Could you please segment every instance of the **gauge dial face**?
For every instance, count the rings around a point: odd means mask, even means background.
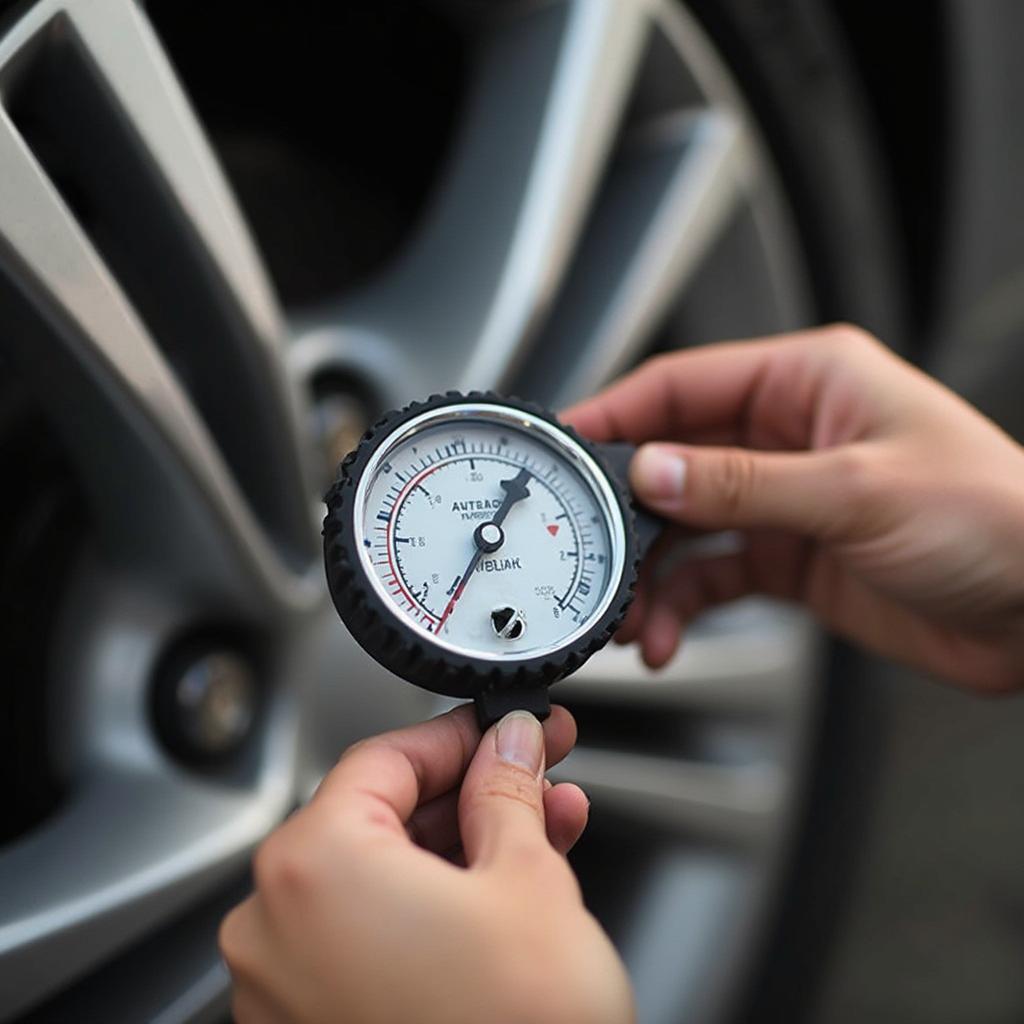
[[[547,421],[513,409],[469,403],[437,409],[403,424],[373,453],[357,489],[354,511],[365,571],[391,611],[433,642],[475,658],[498,660],[535,658],[560,649],[577,639],[607,610],[623,573],[625,538],[621,509],[602,470],[578,443]]]

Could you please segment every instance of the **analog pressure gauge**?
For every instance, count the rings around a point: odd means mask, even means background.
[[[575,670],[611,638],[632,599],[640,553],[636,514],[621,476],[629,456],[622,446],[594,446],[536,406],[495,395],[450,393],[387,415],[366,434],[357,449],[346,458],[328,495],[324,534],[328,583],[339,614],[359,644],[382,665],[412,683],[446,695],[475,698],[482,726],[519,706],[543,716],[548,710],[547,686]]]

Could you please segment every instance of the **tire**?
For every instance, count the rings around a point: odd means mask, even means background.
[[[831,7],[820,0],[692,0],[689,4],[721,47],[757,115],[790,196],[811,269],[820,321],[850,321],[866,328],[898,350],[906,346],[906,275],[893,180],[887,176],[887,162],[871,106]]]

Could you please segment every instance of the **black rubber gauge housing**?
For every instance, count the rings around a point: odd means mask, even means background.
[[[641,549],[637,528],[637,514],[623,476],[628,457],[622,446],[592,444],[534,404],[488,392],[447,392],[387,414],[365,433],[356,449],[340,464],[335,482],[324,497],[327,509],[323,530],[325,565],[330,592],[338,613],[357,642],[379,663],[406,681],[440,694],[475,700],[482,728],[509,711],[521,707],[542,717],[550,711],[546,687],[575,671],[612,638],[633,598]],[[496,407],[540,420],[564,436],[568,447],[575,446],[587,454],[610,485],[605,492],[617,506],[623,526],[623,552],[617,578],[606,579],[600,610],[589,624],[569,636],[564,646],[545,649],[541,655],[505,656],[497,660],[455,650],[439,638],[436,642],[374,584],[362,548],[369,545],[362,522],[358,522],[357,492],[364,473],[372,467],[377,450],[394,443],[413,420],[422,420],[424,415],[451,407],[453,421],[470,407]],[[517,628],[500,610],[493,613],[495,631],[505,627],[514,638]],[[432,424],[444,424],[444,415],[430,419]]]

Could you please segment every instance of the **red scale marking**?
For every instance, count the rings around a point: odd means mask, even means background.
[[[383,528],[386,533],[385,541],[386,545],[387,562],[399,589],[393,593],[401,593],[413,609],[420,607],[412,596],[406,589],[397,571],[393,561],[393,546],[391,538],[392,523],[396,510],[401,507],[405,495],[414,487],[432,473],[441,468],[443,464],[436,464],[429,467],[408,481],[399,493],[395,500],[391,510],[391,517]],[[435,618],[423,609],[423,614],[433,622]]]
[[[559,528],[558,524],[549,524],[546,528],[549,533],[553,537],[557,535]]]

